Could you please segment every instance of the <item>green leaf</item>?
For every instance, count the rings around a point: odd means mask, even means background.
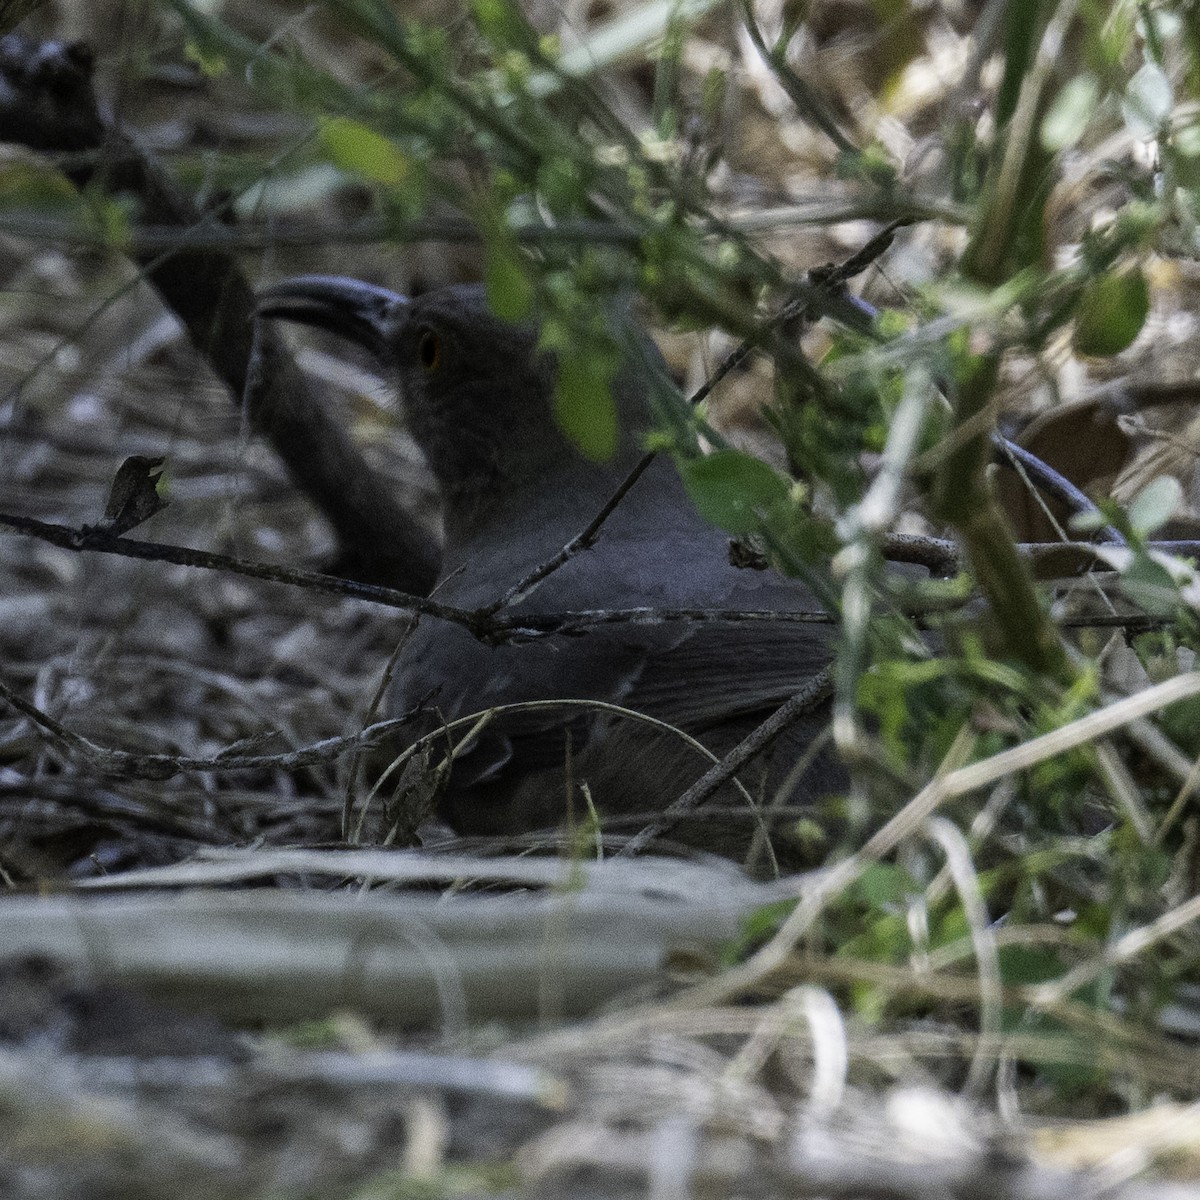
[[[1052,153],[1056,153],[1075,145],[1082,136],[1094,117],[1100,93],[1099,84],[1093,75],[1085,73],[1071,78],[1058,93],[1043,120],[1040,131],[1043,148]]]
[[[1148,313],[1150,300],[1148,284],[1140,268],[1133,267],[1104,274],[1091,281],[1085,288],[1078,308],[1074,338],[1075,347],[1082,355],[1107,356],[1116,354],[1128,347],[1141,331]]]
[[[617,416],[611,386],[617,365],[616,351],[606,347],[586,346],[576,351],[560,353],[558,376],[555,393],[554,416],[561,429],[586,457],[594,461],[606,461],[615,453],[617,437]]]
[[[728,88],[728,73],[720,68],[715,66],[709,69],[702,82],[701,99],[701,110],[705,119],[711,126],[716,127],[724,110]]]
[[[1144,554],[1137,554],[1128,569],[1121,573],[1120,584],[1122,592],[1149,614],[1167,615],[1181,605],[1180,587],[1164,565]]]
[[[524,268],[517,245],[503,235],[487,237],[485,245],[485,264],[484,277],[489,306],[498,317],[511,322],[517,322],[527,317],[533,306],[534,290]]]
[[[128,247],[132,239],[131,214],[128,210],[128,206],[119,200],[106,200],[94,207],[92,214],[96,225],[109,246],[118,250]]]
[[[692,502],[705,519],[728,532],[739,535],[754,532],[760,525],[761,513],[788,496],[788,484],[775,470],[760,460],[740,451],[726,449],[679,464],[682,478]]]
[[[320,135],[331,161],[344,171],[384,185],[395,186],[402,184],[409,177],[411,166],[409,158],[391,141],[371,128],[349,118],[341,117],[328,118],[318,117]]]
[[[1144,536],[1149,536],[1162,527],[1179,509],[1183,501],[1182,487],[1174,477],[1164,476],[1154,480],[1141,489],[1129,505],[1127,513],[1130,525],[1136,532]]]
[[[196,65],[207,79],[219,79],[229,74],[229,63],[227,58],[211,47],[193,39],[189,39],[184,48],[185,57]]]
[[[0,210],[23,209],[52,212],[56,214],[83,215],[85,207],[78,191],[65,176],[49,163],[38,160],[14,158],[0,165]]]
[[[1165,122],[1169,119],[1173,104],[1173,91],[1171,83],[1164,71],[1156,64],[1148,62],[1141,67],[1129,81],[1122,103],[1122,111],[1128,128],[1136,137],[1147,138],[1155,137]]]
[[[724,964],[730,966],[746,957],[752,950],[775,934],[780,926],[796,906],[796,900],[790,899],[774,901],[756,909],[742,921],[741,930],[737,938],[727,949],[723,957]]]
[[[1097,509],[1072,514],[1069,520],[1069,527],[1076,532],[1088,534],[1096,532],[1104,528],[1109,522],[1109,518],[1104,511]]]
[[[1200,158],[1200,121],[1191,121],[1178,127],[1172,131],[1172,147],[1181,155],[1189,159]]]
[[[471,7],[477,27],[486,39],[497,49],[520,48],[527,49],[536,42],[536,37],[518,7],[509,0],[472,0]]]
[[[893,864],[875,863],[866,869],[858,882],[856,890],[872,908],[886,912],[889,906],[901,907],[913,893],[920,891],[909,872]]]

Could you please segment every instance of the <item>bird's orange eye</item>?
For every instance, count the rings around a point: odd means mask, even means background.
[[[430,329],[425,329],[420,332],[418,347],[418,351],[421,363],[427,373],[434,373],[440,365],[442,356],[441,340],[437,333]]]

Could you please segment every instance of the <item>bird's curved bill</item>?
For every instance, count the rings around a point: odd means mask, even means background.
[[[258,292],[256,311],[259,317],[281,318],[327,330],[356,342],[382,358],[386,358],[394,336],[408,309],[409,299],[388,289],[346,277],[318,275],[304,275],[284,279]]]

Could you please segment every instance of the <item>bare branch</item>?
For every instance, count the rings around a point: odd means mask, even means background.
[[[161,780],[186,771],[236,771],[270,769],[292,770],[329,763],[348,751],[376,745],[397,730],[411,723],[417,713],[375,723],[351,735],[323,739],[311,745],[275,754],[221,754],[202,758],[160,753],[143,753],[103,747],[70,730],[0,680],[0,697],[44,731],[70,755],[84,760],[103,773],[136,778]]]

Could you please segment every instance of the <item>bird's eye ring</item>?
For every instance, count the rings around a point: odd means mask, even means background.
[[[437,333],[431,329],[426,328],[420,331],[418,343],[418,353],[422,366],[427,373],[433,373],[439,368],[442,357],[441,339]]]

